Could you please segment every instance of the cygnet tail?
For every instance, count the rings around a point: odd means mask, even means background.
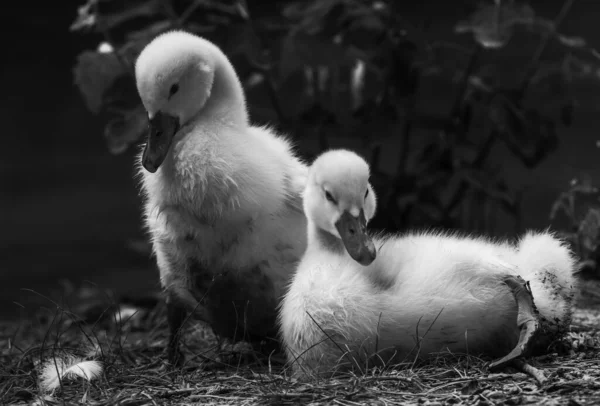
[[[560,333],[566,331],[570,325],[572,312],[572,304],[577,285],[577,280],[575,274],[577,270],[577,260],[565,242],[550,232],[536,232],[530,231],[520,240],[517,246],[517,263],[522,277],[530,283],[535,303],[542,317],[549,323],[544,323],[555,333]]]

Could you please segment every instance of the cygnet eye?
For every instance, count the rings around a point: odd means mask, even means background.
[[[367,189],[365,194],[364,197],[365,201],[369,193],[369,189]]]
[[[172,85],[169,90],[169,99],[178,92],[179,89],[179,85],[176,83]]]
[[[333,197],[329,191],[325,191],[325,196],[327,200],[334,204],[337,204],[336,200]]]

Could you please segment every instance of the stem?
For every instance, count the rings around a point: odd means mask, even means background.
[[[410,137],[412,131],[413,125],[413,108],[409,107],[407,110],[407,114],[403,124],[402,129],[400,149],[400,153],[397,170],[397,175],[399,176],[402,174],[406,173],[407,167],[408,154]]]
[[[271,75],[270,74],[270,70],[262,73],[265,77],[265,85],[272,105],[277,115],[282,127],[286,130],[290,128],[288,120],[281,106],[281,102],[278,94],[275,88],[275,85]]]
[[[177,22],[177,25],[180,29],[184,25],[194,12],[202,5],[202,1],[194,0],[191,5],[182,13]]]
[[[288,120],[284,112],[275,86],[275,82],[272,75],[272,66],[264,66],[253,60],[249,61],[255,70],[264,75],[265,79],[264,82],[272,105],[278,117],[280,124],[286,130],[290,128]],[[238,0],[238,5],[241,10],[242,16],[251,29],[257,40],[258,40],[260,49],[264,49],[264,42],[258,33],[255,23],[251,16],[246,0]]]
[[[405,117],[401,127],[401,134],[399,159],[398,161],[396,175],[401,176],[407,172],[407,165],[409,153],[409,147],[411,134],[415,123],[415,107],[417,99],[417,90],[420,84],[420,71],[411,63],[410,69],[409,71],[408,80],[414,81],[415,85],[414,89],[410,92],[409,97],[405,106]],[[388,72],[386,79],[389,84],[392,73]],[[395,113],[397,119],[400,115],[397,107],[396,106]],[[393,53],[394,61],[394,67],[397,63],[397,60]],[[393,88],[395,93],[396,87],[385,86],[388,89]],[[399,94],[395,94],[396,100]]]
[[[329,144],[327,136],[326,127],[326,123],[327,117],[323,117],[320,121],[318,127],[318,135],[320,150],[321,148],[320,152],[323,152],[329,149]]]
[[[551,34],[556,32],[560,24],[561,24],[568,13],[575,0],[565,0],[559,13],[554,20],[553,26],[552,30],[547,31],[542,38],[526,70],[519,89],[519,99],[522,99],[528,87],[531,80],[536,72],[539,61],[551,37]]]
[[[457,129],[455,125],[458,118],[467,89],[468,89],[469,79],[475,67],[482,48],[477,44],[473,50],[466,69],[460,89],[450,114],[450,121],[453,126],[453,130]],[[496,137],[496,135],[493,131],[484,142],[471,166],[478,169],[482,167],[490,152]],[[469,186],[467,182],[462,181],[448,204],[444,209],[444,215],[448,216],[463,199],[464,194],[467,192]],[[466,131],[463,127],[462,131]]]
[[[469,83],[469,79],[472,73],[476,66],[477,61],[482,49],[477,43],[474,49],[471,54],[467,67],[465,71],[461,86],[454,103],[451,111],[451,115],[450,119],[454,122],[460,112]]]
[[[168,17],[171,22],[172,26],[177,26],[179,22],[179,18],[172,5],[171,0],[162,0],[161,2],[165,11],[165,15]]]
[[[522,232],[523,228],[522,225],[523,223],[521,206],[522,204],[522,191],[518,191],[516,194],[515,199],[514,209],[515,225],[515,231],[518,233]]]
[[[128,72],[133,79],[134,77],[134,71],[129,63],[121,56],[119,52],[115,49],[114,53],[117,59],[122,66]],[[104,24],[96,24],[103,37],[106,42],[112,46],[112,38],[109,29],[105,28]],[[98,14],[98,7],[96,3],[94,6],[94,14]]]
[[[135,86],[135,72],[133,64],[129,63],[128,60],[121,55],[120,50],[115,48],[113,52],[119,63],[122,67],[125,72],[125,75],[128,76]],[[111,35],[110,30],[106,28],[103,24],[98,24],[97,27],[106,42],[112,45],[113,44]],[[110,113],[110,104],[103,100],[100,107],[100,111],[104,110]],[[103,92],[102,99],[106,99],[106,92],[109,88],[108,86]],[[98,14],[98,7],[96,3],[94,11],[95,14]],[[118,79],[119,78],[115,78],[112,83],[111,86],[115,84]],[[110,124],[108,123],[104,128],[105,132]],[[123,113],[118,115],[122,117],[126,117]],[[141,106],[141,102],[137,105]]]
[[[496,131],[492,130],[484,142],[481,148],[478,152],[477,156],[473,162],[472,166],[476,168],[482,168],[484,163],[489,155],[494,144],[498,137],[498,133]]]
[[[492,130],[484,142],[482,146],[479,150],[477,156],[471,165],[471,168],[478,169],[482,168],[485,162],[491,151],[492,147],[497,139],[498,134]],[[469,185],[467,181],[462,181],[456,191],[454,195],[448,204],[444,209],[445,215],[449,215],[456,207],[462,200],[462,196],[467,192]]]
[[[370,162],[370,168],[371,166],[373,172],[378,172],[379,170],[379,165],[381,150],[381,144],[378,144],[373,147]]]

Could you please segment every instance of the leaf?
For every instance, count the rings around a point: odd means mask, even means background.
[[[347,50],[342,46],[331,41],[324,41],[311,35],[298,32],[289,34],[283,40],[281,44],[281,61],[279,65],[279,73],[283,81],[293,73],[302,69],[306,66],[314,67],[323,66],[337,67],[351,65],[355,61],[348,56]]]
[[[151,17],[160,14],[162,5],[162,0],[141,0],[133,1],[130,0],[121,4],[127,4],[127,7],[115,12],[103,14],[99,12],[96,16],[96,25],[99,31],[104,31],[111,30],[131,20],[142,17]]]
[[[296,21],[295,30],[304,32],[308,34],[315,35],[319,33],[324,29],[332,30],[337,28],[337,20],[341,17],[348,2],[343,0],[320,0],[322,1],[304,2],[293,3],[284,8],[283,14],[286,18]]]
[[[96,114],[101,110],[103,97],[106,91],[114,82],[118,77],[126,73],[126,69],[118,58],[115,53],[102,53],[94,51],[84,51],[77,57],[77,61],[74,70],[74,81],[84,98],[86,104],[89,110]]]
[[[119,55],[124,59],[132,66],[134,65],[135,61],[143,49],[157,36],[173,28],[170,21],[166,20],[162,20],[149,25],[142,29],[129,32],[126,37],[127,40],[119,50]]]
[[[357,2],[355,6],[347,9],[345,18],[340,24],[346,28],[343,31],[343,43],[354,46],[359,49],[372,52],[377,50],[378,46],[383,42],[386,37],[388,27],[385,20],[388,15],[372,7]]]
[[[502,182],[499,182],[495,174],[491,174],[487,171],[470,168],[455,171],[455,176],[469,184],[472,188],[480,191],[490,198],[501,203],[507,210],[511,211],[516,206],[517,199]]]
[[[533,10],[529,5],[510,2],[497,2],[494,4],[488,4],[481,6],[470,16],[468,20],[457,23],[455,27],[455,33],[473,33],[475,39],[483,48],[495,49],[503,47],[509,41],[512,36],[515,24],[526,24],[530,25],[534,22],[535,14]]]
[[[113,47],[110,43],[106,42],[103,42],[99,44],[97,48],[97,52],[102,53],[112,53],[115,51]]]
[[[75,31],[80,30],[89,29],[95,26],[97,20],[96,11],[96,6],[99,0],[88,0],[87,3],[79,7],[78,7],[76,20],[72,24],[70,27],[70,31]]]
[[[359,59],[353,68],[351,72],[350,87],[350,91],[352,99],[352,110],[355,111],[363,105],[364,92],[365,84],[365,63]]]
[[[568,36],[558,34],[557,36],[559,40],[562,44],[572,48],[582,48],[587,46],[587,43],[585,39],[580,37],[566,37]]]
[[[287,19],[292,20],[299,20],[303,17],[303,13],[309,2],[291,2],[283,7],[282,12],[282,16]]]
[[[256,33],[251,22],[245,21],[240,23],[231,25],[228,32],[225,48],[228,55],[235,55],[240,54],[245,56],[247,60],[254,64],[262,64],[262,49],[261,42]]]
[[[588,211],[581,222],[578,231],[583,248],[589,253],[593,252],[597,249],[600,229],[600,210],[591,208]]]
[[[45,362],[41,370],[39,383],[42,391],[47,392],[52,392],[58,388],[62,380],[70,379],[74,379],[78,377],[85,379],[89,381],[99,377],[102,373],[103,367],[101,362],[97,361],[86,361],[69,356],[62,358],[54,358]]]
[[[133,109],[124,111],[116,117],[109,121],[104,130],[104,136],[106,140],[109,151],[114,155],[118,155],[126,151],[130,146],[138,141],[147,130],[148,124],[148,120],[146,112],[142,106]]]
[[[117,11],[111,10],[111,13],[102,13],[101,0],[88,0],[86,4],[78,8],[78,14],[75,20],[70,27],[70,31],[84,30],[94,28],[98,31],[109,31],[133,19],[144,17],[151,17],[160,13],[161,9],[161,0],[142,0],[122,2],[122,4],[127,4],[127,6]]]
[[[322,124],[334,125],[337,121],[334,113],[323,107],[319,104],[313,104],[300,114],[300,118],[306,123],[311,125]]]
[[[388,78],[388,90],[394,90],[396,97],[405,97],[413,95],[417,92],[419,81],[419,72],[416,66],[415,61],[419,52],[416,45],[412,42],[402,40],[392,50],[390,64],[390,72]]]
[[[562,106],[560,111],[561,113],[561,119],[562,123],[566,126],[571,126],[573,122],[573,119],[575,107],[574,103],[572,100]]]
[[[284,16],[295,21],[288,35],[283,42],[280,69],[280,74],[284,79],[292,73],[297,71],[305,66],[340,66],[349,67],[358,58],[364,59],[364,63],[369,63],[369,54],[378,54],[380,44],[385,37],[387,26],[383,20],[389,16],[385,6],[375,6],[369,3],[349,0],[326,0],[305,4],[293,3],[284,9]]]
[[[542,115],[534,109],[523,109],[514,101],[514,96],[508,93],[505,97],[498,98],[490,107],[490,119],[500,137],[515,156],[521,160],[524,165],[530,168],[535,166],[558,148],[559,141],[554,122],[549,118]]]
[[[167,20],[162,20],[151,24],[145,27],[144,29],[131,31],[127,34],[128,41],[135,42],[140,42],[144,43],[143,47],[153,39],[160,34],[165,32],[172,28],[171,22]]]
[[[122,114],[123,112],[137,108],[141,105],[141,101],[133,75],[123,75],[118,77],[104,93],[103,102],[105,112]]]

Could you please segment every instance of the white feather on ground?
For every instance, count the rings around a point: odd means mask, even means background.
[[[103,369],[103,365],[100,361],[90,360],[86,361],[78,358],[68,356],[63,358],[53,358],[44,362],[39,375],[39,385],[42,391],[47,392],[52,392],[61,386],[61,381],[73,379],[82,378],[89,381],[99,377],[102,373]]]

